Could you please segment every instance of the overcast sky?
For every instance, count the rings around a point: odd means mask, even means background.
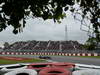
[[[77,21],[73,19],[73,17],[69,14],[67,14],[67,16],[64,20],[63,19],[61,24],[55,23],[54,24],[53,20],[48,20],[44,21],[41,19],[28,19],[27,22],[26,26],[23,30],[23,32],[16,35],[12,33],[13,28],[10,26],[6,28],[7,29],[1,32],[0,33],[0,43],[3,44],[4,42],[8,42],[12,43],[17,41],[21,41],[24,40],[22,41],[33,40],[45,40],[43,41],[48,40],[76,40],[81,43],[84,43],[87,39],[88,37],[86,32],[80,30],[80,24],[81,26],[80,22]],[[65,26],[67,30],[66,32],[65,30]]]

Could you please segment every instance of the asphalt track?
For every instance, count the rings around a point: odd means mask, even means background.
[[[53,61],[64,62],[69,62],[74,63],[85,64],[92,65],[96,65],[100,66],[100,59],[94,58],[87,58],[79,57],[75,57],[63,56],[53,56],[52,59]]]
[[[92,65],[96,65],[100,66],[100,59],[98,58],[86,58],[80,57],[66,56],[50,56],[52,60],[52,61],[57,62],[69,62],[74,63],[85,64]],[[38,58],[38,56],[28,55],[16,55],[18,56],[14,55],[0,55],[1,56],[9,56],[22,57],[35,58],[33,57]]]

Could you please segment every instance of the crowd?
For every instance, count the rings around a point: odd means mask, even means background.
[[[82,44],[81,44],[76,41],[38,41],[32,40],[34,41],[22,41],[16,42],[12,44],[7,47],[4,47],[3,51],[16,51],[27,52],[25,51],[32,52],[63,52],[72,53],[72,52],[76,53],[79,52],[77,53],[85,52],[83,53],[88,52],[88,51],[83,48]]]

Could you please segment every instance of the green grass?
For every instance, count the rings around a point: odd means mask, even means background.
[[[46,60],[36,59],[23,60],[19,61],[15,60],[12,60],[0,59],[0,64],[10,64],[23,63],[27,63],[40,62],[46,62]]]

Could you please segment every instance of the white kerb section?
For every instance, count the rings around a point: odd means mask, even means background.
[[[36,55],[36,53],[33,54]]]
[[[24,75],[22,74],[31,75],[37,75],[37,72],[35,70],[31,69],[16,69],[18,70],[11,71],[3,75],[15,75],[19,74]]]
[[[61,54],[64,56],[64,53]]]
[[[12,55],[14,55],[13,51],[11,54]]]
[[[88,55],[89,56],[91,56],[90,52]]]
[[[29,55],[31,53],[26,53]]]
[[[22,53],[18,53],[21,55],[22,55]]]
[[[3,55],[7,53],[3,52],[2,52]]]
[[[46,55],[47,55],[47,53],[43,53]]]
[[[11,53],[7,52],[8,55]]]
[[[55,55],[55,53],[52,53],[52,55]]]
[[[78,53],[77,56],[80,56],[80,53]]]
[[[77,54],[73,53],[73,57],[74,56]]]
[[[58,54],[61,55],[61,53]]]
[[[71,54],[69,52],[69,56],[71,56]]]
[[[17,51],[15,54],[18,55]]]
[[[24,55],[26,54],[25,52]]]
[[[100,70],[91,69],[87,69],[85,70],[78,70],[73,72],[72,75],[100,75]]]
[[[98,56],[98,54],[96,53],[94,53],[94,56]]]
[[[65,55],[68,56],[67,52]]]
[[[82,56],[85,56],[85,53],[82,53]]]

